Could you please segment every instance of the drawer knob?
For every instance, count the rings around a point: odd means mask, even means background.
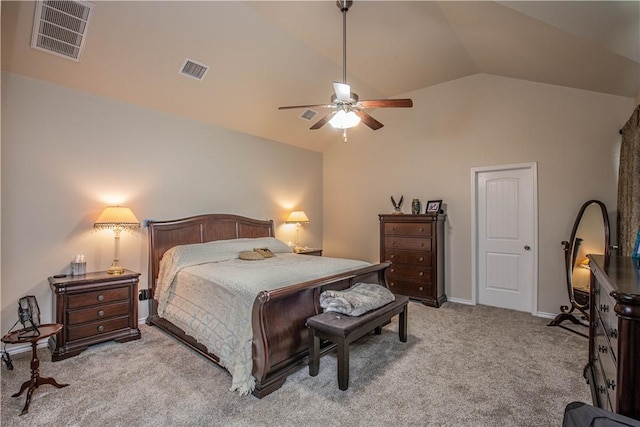
[[[425,289],[423,287],[419,287],[419,291],[423,291]]]
[[[97,328],[97,329],[99,332],[103,332],[104,331],[104,327],[103,325],[99,325]]]
[[[421,277],[424,276],[424,272],[419,272],[419,276]]]
[[[394,257],[396,256],[392,254],[390,257],[390,259],[396,258]]]
[[[419,260],[420,262],[424,261],[424,257],[420,257]]]
[[[420,247],[424,247],[424,242],[421,242],[420,245]]]
[[[424,228],[422,227],[418,230],[421,232],[425,231],[424,230]]]
[[[392,282],[390,284],[391,287],[395,286],[395,284],[396,283]]]
[[[395,231],[395,227],[391,227],[391,231]]]
[[[104,312],[103,310],[99,310],[97,313],[98,316],[100,317],[104,316]]]
[[[395,269],[391,268],[390,271],[391,273],[395,272]]]
[[[103,301],[104,299],[104,295],[101,294],[97,296],[97,300],[99,301]]]
[[[395,241],[391,241],[391,245],[395,245],[397,243]]]

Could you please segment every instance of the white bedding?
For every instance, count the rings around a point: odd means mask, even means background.
[[[159,303],[158,314],[170,321],[203,344],[220,358],[220,363],[232,374],[232,385],[230,390],[245,394],[252,392],[256,382],[252,375],[252,327],[251,320],[253,303],[260,292],[340,273],[372,264],[363,261],[293,254],[288,246],[275,238],[242,239],[178,246],[167,251],[161,261],[156,293]],[[239,252],[259,247],[267,247],[277,256],[258,261],[245,261],[238,258]]]

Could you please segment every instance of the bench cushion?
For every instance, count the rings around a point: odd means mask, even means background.
[[[335,336],[346,337],[357,328],[375,320],[407,304],[409,300],[407,296],[396,295],[396,300],[372,311],[366,313],[360,316],[350,316],[343,314],[332,312],[326,312],[319,314],[307,319],[306,325],[315,329]]]

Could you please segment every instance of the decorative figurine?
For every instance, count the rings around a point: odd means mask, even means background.
[[[391,197],[391,201],[393,205],[395,210],[393,213],[394,214],[402,214],[401,207],[401,206],[403,202],[403,197],[402,194],[398,203],[397,204],[392,195]]]

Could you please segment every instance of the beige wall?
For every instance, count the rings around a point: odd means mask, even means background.
[[[318,153],[227,130],[7,73],[2,73],[2,201],[2,265],[1,290],[2,298],[1,327],[4,332],[17,320],[17,299],[31,293],[38,298],[43,322],[52,321],[51,296],[47,276],[69,272],[69,262],[75,254],[86,254],[88,271],[107,269],[113,257],[114,241],[111,231],[93,231],[92,224],[106,205],[118,203],[131,207],[139,219],[170,219],[211,212],[233,213],[256,218],[274,218],[277,236],[285,241],[294,240],[295,227],[282,224],[291,209],[304,209],[312,222],[301,231],[303,244],[321,247],[322,229],[322,156]],[[147,231],[143,229],[135,233],[122,233],[120,263],[126,268],[142,272],[141,288],[147,287]],[[139,316],[147,317],[147,304],[141,302]]]
[[[633,111],[634,99],[486,75],[476,75],[406,94],[414,100],[414,109],[377,110],[371,113],[387,126],[376,132],[361,128],[351,132],[348,144],[336,143],[324,155],[324,248],[327,255],[348,256],[377,262],[379,254],[378,214],[393,212],[389,197],[404,195],[403,211],[409,213],[412,198],[419,198],[423,203],[430,199],[442,199],[448,206],[446,285],[446,295],[460,301],[471,301],[471,167],[536,162],[538,166],[539,228],[539,287],[538,312],[543,315],[555,313],[567,300],[563,274],[561,241],[569,238],[574,219],[582,203],[591,198],[600,199],[607,205],[611,219],[615,220],[617,181],[617,161],[620,139],[618,131]]]

